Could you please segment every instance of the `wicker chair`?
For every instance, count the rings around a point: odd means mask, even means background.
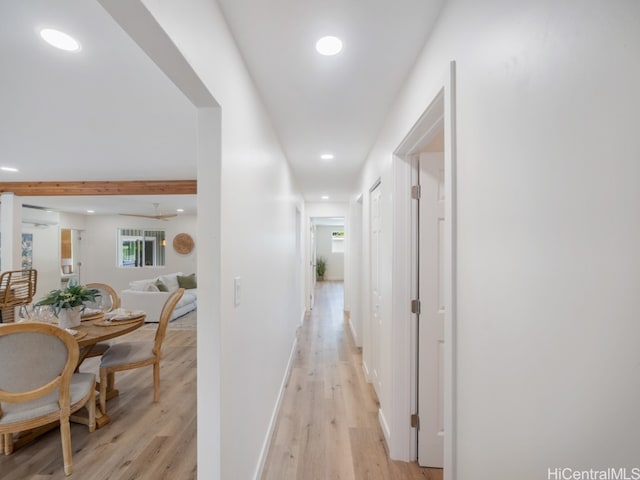
[[[30,304],[36,291],[37,277],[37,271],[33,269],[26,269],[24,270],[7,271],[0,274],[0,323],[9,323],[14,322],[15,312],[16,307]]]

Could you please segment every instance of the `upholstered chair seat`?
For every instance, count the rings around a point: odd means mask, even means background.
[[[129,364],[147,361],[155,359],[154,346],[154,342],[150,341],[148,342],[131,342],[117,343],[111,346],[103,355],[101,361],[101,368],[107,368],[114,366],[125,364]]]

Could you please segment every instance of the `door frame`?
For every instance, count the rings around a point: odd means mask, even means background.
[[[445,139],[445,186],[447,193],[445,204],[445,215],[448,220],[445,233],[445,301],[448,308],[445,315],[444,416],[445,437],[444,442],[444,464],[445,480],[455,480],[456,442],[456,320],[457,316],[456,295],[456,210],[457,188],[456,167],[455,64],[452,60],[445,73],[438,89],[426,109],[395,150],[393,158],[394,197],[393,256],[393,281],[392,304],[393,318],[397,319],[392,330],[392,353],[393,393],[391,410],[394,433],[389,443],[390,458],[413,462],[417,457],[417,430],[410,425],[410,416],[417,411],[416,393],[417,385],[416,315],[411,313],[411,300],[417,297],[417,246],[414,221],[416,214],[411,196],[411,187],[416,174],[415,156],[443,127]]]
[[[310,265],[309,276],[310,287],[309,294],[309,311],[313,310],[315,299],[315,288],[317,279],[316,270],[316,260],[317,256],[316,251],[316,227],[313,218],[309,218],[309,233],[310,249],[309,254],[310,258],[309,265]]]
[[[367,296],[369,317],[367,321],[369,327],[368,332],[368,338],[369,352],[363,364],[367,381],[372,384],[378,398],[380,398],[381,392],[380,375],[381,329],[379,328],[381,307],[378,311],[378,319],[374,319],[374,313],[373,302],[374,302],[372,277],[373,271],[372,253],[373,253],[372,241],[373,227],[372,217],[373,213],[373,194],[376,190],[380,195],[380,202],[383,194],[382,180],[379,176],[369,189],[368,204],[368,237],[366,240],[368,244],[368,256],[367,261],[369,265],[367,283],[368,287]],[[379,408],[378,413],[383,433],[388,442],[390,436],[388,426]],[[377,205],[379,222],[381,220],[380,204]],[[377,275],[380,276],[380,263],[378,260],[377,269]],[[378,255],[380,252],[380,238],[378,238]],[[381,289],[378,281],[378,291]]]

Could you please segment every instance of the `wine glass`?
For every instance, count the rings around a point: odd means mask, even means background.
[[[27,305],[20,305],[19,307],[18,314],[18,318],[17,322],[23,322],[30,321],[31,319],[31,315],[30,315],[28,310]]]

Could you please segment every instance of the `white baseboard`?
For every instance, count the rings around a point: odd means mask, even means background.
[[[362,367],[365,378],[365,380],[368,382],[366,383],[371,383],[371,380],[368,367],[367,366],[365,361],[363,359]]]
[[[378,414],[379,423],[383,432],[384,437],[388,448],[390,444],[390,431],[382,409],[379,409]]]
[[[352,322],[352,320],[350,316],[349,319],[349,323],[348,321],[349,326],[354,342],[357,347],[360,347],[361,345],[358,338],[357,333]]]
[[[285,372],[278,396],[270,421],[268,430],[264,440],[260,454],[259,461],[253,479],[258,480],[262,477],[263,472],[269,449],[281,406],[283,397],[290,374],[297,347],[297,331],[296,333]]]

